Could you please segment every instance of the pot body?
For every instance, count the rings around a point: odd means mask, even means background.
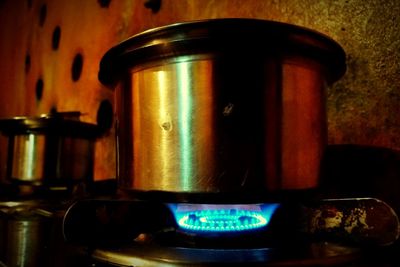
[[[107,82],[104,76],[111,64],[120,64],[116,87],[118,151],[118,176],[120,187],[128,190],[201,193],[234,192],[267,192],[315,188],[318,184],[320,163],[326,143],[325,88],[338,73],[332,75],[323,58],[314,57],[320,53],[322,45],[316,48],[308,43],[319,38],[312,38],[306,42],[298,41],[298,36],[291,36],[291,30],[297,33],[297,28],[250,20],[219,20],[172,26],[148,32],[133,38],[115,47],[126,51],[111,50],[103,59],[100,71],[100,79]],[[265,33],[265,28],[274,33],[267,42],[257,43],[256,33]],[[145,50],[157,45],[156,56]],[[344,61],[340,67],[337,72],[344,72]],[[111,61],[118,57],[120,62]],[[191,33],[190,26],[196,29]],[[140,43],[143,38],[147,44]]]
[[[264,59],[258,62],[253,59],[219,59],[211,57],[184,57],[167,62],[132,71],[122,83],[125,88],[119,91],[119,109],[118,150],[120,171],[118,177],[123,188],[146,190],[161,190],[179,192],[210,192],[264,189],[300,189],[316,187],[318,180],[320,162],[326,142],[326,128],[324,90],[325,82],[320,64],[299,59]]]
[[[94,150],[94,140],[74,137],[30,133],[31,134],[21,134],[9,137],[9,170],[8,177],[17,181],[35,184],[47,183],[54,185],[60,185],[92,178],[93,174]]]

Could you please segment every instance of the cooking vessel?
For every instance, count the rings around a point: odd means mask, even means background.
[[[116,90],[118,177],[119,186],[123,192],[145,192],[202,194],[207,193],[244,193],[266,195],[274,192],[313,189],[318,185],[320,165],[326,143],[325,88],[340,78],[345,73],[345,52],[336,42],[317,32],[293,25],[269,21],[250,19],[213,19],[201,21],[179,23],[149,30],[127,39],[109,50],[100,61],[99,80],[105,85]]]
[[[99,128],[95,125],[83,122],[79,120],[80,112],[60,112],[62,113],[46,114],[36,117],[16,117],[0,119],[0,131],[7,139],[7,150],[2,152],[7,152],[6,173],[7,180],[20,185],[26,184],[26,185],[58,187],[66,187],[75,183],[84,181],[89,182],[93,177],[93,171],[95,140],[100,134]]]
[[[79,248],[74,248],[65,242],[62,233],[62,222],[69,203],[64,201],[53,201],[36,200],[0,201],[0,266],[40,267],[55,266],[79,266],[72,263]]]

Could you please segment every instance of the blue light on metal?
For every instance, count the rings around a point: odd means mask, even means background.
[[[267,226],[272,216],[279,205],[275,203],[270,204],[251,204],[247,205],[239,204],[226,205],[214,204],[210,205],[200,204],[170,204],[169,206],[174,213],[177,224],[183,229],[196,232],[231,232],[246,231],[263,228],[263,227]]]

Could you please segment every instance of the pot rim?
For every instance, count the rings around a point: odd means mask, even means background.
[[[41,134],[45,135],[48,134],[81,138],[94,139],[101,135],[101,130],[97,125],[89,123],[83,122],[79,120],[80,112],[64,112],[66,113],[48,114],[44,114],[37,116],[18,116],[0,119],[0,132],[6,136],[10,136],[26,134]]]
[[[233,52],[234,56],[241,55],[275,55],[304,55],[322,63],[327,67],[327,82],[333,82],[339,79],[345,73],[346,67],[344,50],[337,42],[322,33],[303,27],[281,22],[267,20],[243,18],[221,18],[219,19],[197,20],[171,24],[147,30],[126,39],[107,51],[101,60],[98,76],[99,80],[105,85],[113,85],[120,77],[121,73],[134,66],[150,60],[200,53],[226,53]]]

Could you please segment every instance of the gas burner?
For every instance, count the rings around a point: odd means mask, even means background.
[[[396,241],[400,234],[399,220],[392,208],[380,200],[371,198],[362,199],[331,199],[319,200],[312,203],[251,204],[197,204],[181,203],[169,204],[153,202],[132,200],[80,200],[70,207],[65,216],[63,225],[64,235],[68,241],[102,247],[133,245],[152,245],[168,247],[179,247],[213,249],[250,249],[295,246],[302,246],[311,242],[328,241],[357,247],[383,245],[389,245]],[[135,242],[139,235],[144,235],[148,237],[146,242]]]
[[[339,266],[349,263],[353,263],[362,257],[365,247],[376,247],[393,243],[399,238],[399,218],[385,202],[371,198],[364,199],[345,199],[319,200],[312,203],[233,204],[216,204],[166,203],[132,200],[104,199],[78,201],[70,207],[64,218],[63,231],[67,241],[87,247],[89,252],[86,256],[91,266],[101,267],[120,266],[133,266],[137,267],[156,266],[170,267],[177,266],[207,266],[224,265],[247,266]],[[256,229],[252,226],[266,224]]]
[[[249,231],[266,227],[279,204],[249,204],[245,205],[233,204],[229,205],[219,204],[208,204],[204,205],[200,204],[168,204],[171,210],[179,227],[183,230],[195,232],[199,233],[204,232],[224,233]]]

